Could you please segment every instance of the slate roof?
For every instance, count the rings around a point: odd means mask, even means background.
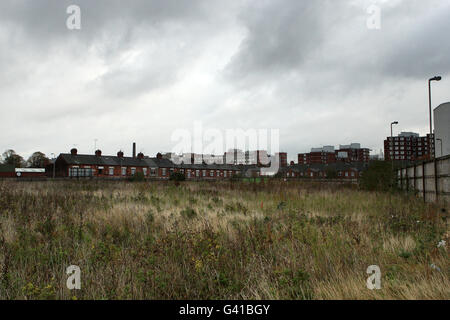
[[[141,167],[156,166],[154,162],[152,162],[150,158],[139,159],[137,158],[127,157],[107,156],[85,155],[79,154],[75,155],[69,154],[61,154],[58,158],[71,165],[87,165],[110,166],[128,166]]]

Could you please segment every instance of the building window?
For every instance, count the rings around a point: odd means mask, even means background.
[[[204,170],[202,171],[203,177],[206,177],[206,170]]]
[[[126,176],[126,167],[123,167],[121,168],[122,176]]]
[[[227,175],[227,171],[224,171],[224,176],[226,179]]]
[[[112,176],[114,175],[114,167],[109,167],[109,175]]]
[[[166,168],[162,168],[162,176],[166,176]]]
[[[143,168],[143,172],[144,176],[147,176],[147,168]]]
[[[135,175],[136,171],[136,168],[131,168],[131,175]]]
[[[210,170],[210,177],[213,177],[214,175],[214,171],[212,170]]]
[[[196,177],[199,177],[200,175],[200,171],[198,170],[196,170]]]
[[[71,167],[73,168],[69,168],[69,177],[89,177],[93,176],[93,169],[89,168],[85,168]]]

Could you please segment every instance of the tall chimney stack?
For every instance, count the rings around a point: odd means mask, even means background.
[[[133,149],[132,156],[134,158],[136,158],[136,144],[134,141],[133,145]]]

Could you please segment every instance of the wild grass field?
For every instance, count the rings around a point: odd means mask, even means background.
[[[450,299],[450,274],[448,250],[449,231],[440,206],[427,204],[412,195],[380,193],[361,191],[357,187],[317,184],[298,181],[270,181],[258,184],[239,182],[185,182],[178,185],[172,182],[143,182],[71,181],[29,182],[1,181],[0,186],[0,299]],[[367,267],[378,264],[382,273],[380,290],[370,290],[366,287]],[[81,268],[81,290],[68,290],[66,268],[75,264]]]

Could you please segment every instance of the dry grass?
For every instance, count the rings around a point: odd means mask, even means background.
[[[448,240],[448,228],[438,206],[425,204],[411,195],[363,192],[354,187],[275,181],[259,184],[235,182],[207,183],[186,183],[176,186],[170,182],[137,183],[89,181],[26,182],[2,181],[0,188],[0,299],[392,299],[450,299],[448,247],[436,247],[441,240]],[[67,290],[65,268],[70,265],[79,265],[82,272],[82,290]],[[371,291],[366,288],[366,270],[369,265],[379,265],[382,272],[382,289]]]

